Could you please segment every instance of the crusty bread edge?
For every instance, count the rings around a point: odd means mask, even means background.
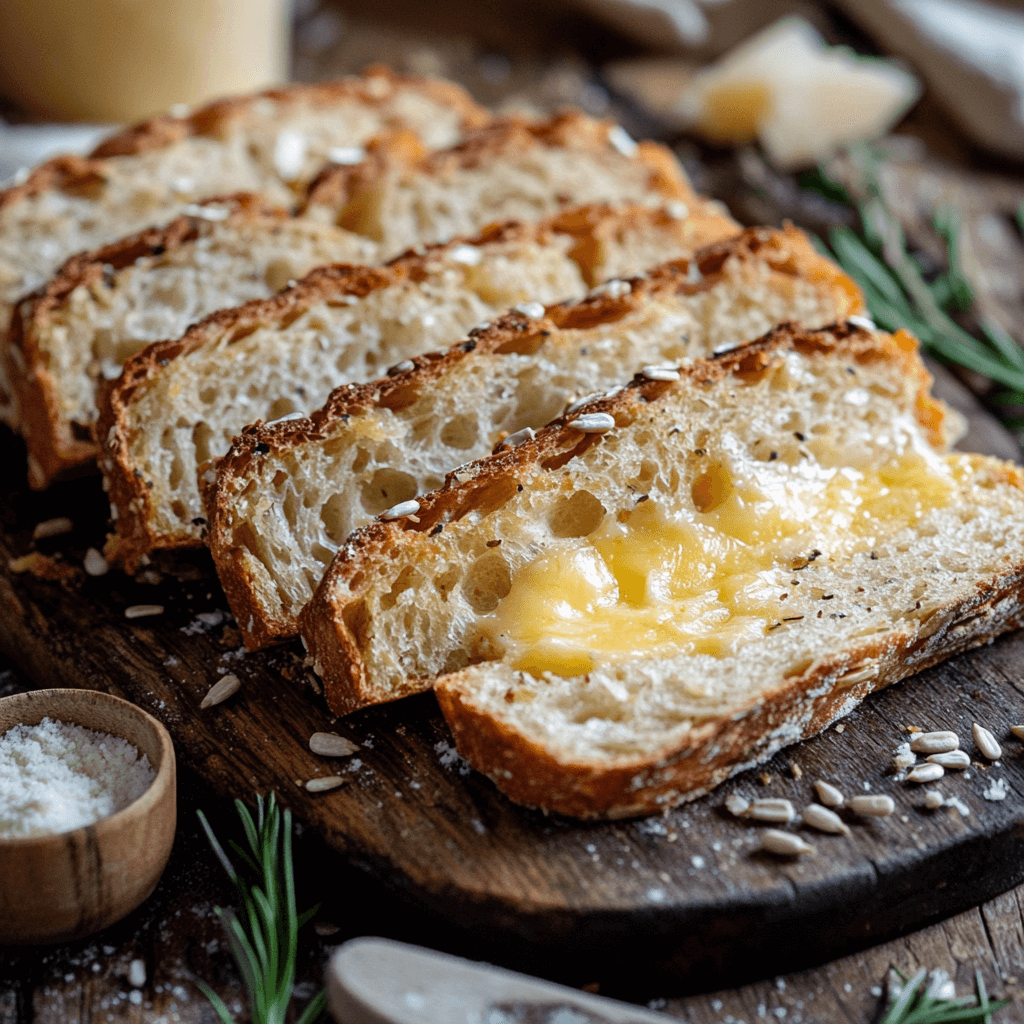
[[[609,767],[597,761],[562,763],[540,744],[474,706],[463,672],[443,678],[435,691],[460,753],[514,802],[577,818],[623,818],[662,812],[679,803],[700,797],[729,777],[770,758],[783,747],[814,735],[845,715],[870,694],[963,651],[982,644],[1001,633],[1024,624],[1024,562],[987,581],[977,582],[973,596],[935,608],[924,622],[890,632],[815,661],[802,672],[788,676],[770,692],[758,695],[728,714],[695,723],[683,741]],[[1014,484],[1022,486],[1019,472]]]
[[[507,151],[538,146],[561,147],[571,143],[576,149],[596,152],[612,147],[625,159],[634,158],[647,167],[651,189],[666,198],[692,202],[698,199],[675,156],[666,146],[650,141],[636,143],[636,151],[628,156],[611,141],[611,133],[619,127],[610,119],[598,120],[575,109],[564,109],[541,121],[515,114],[497,117],[469,134],[466,139],[447,149],[427,152],[404,132],[382,136],[369,146],[366,161],[352,166],[328,164],[308,186],[301,208],[326,207],[337,212],[337,222],[342,226],[357,229],[347,221],[347,209],[364,192],[378,189],[381,178],[391,169],[405,168],[433,176],[440,176],[458,169],[473,167]]]
[[[323,680],[328,704],[337,715],[428,688],[437,681],[422,679],[408,679],[399,693],[383,693],[368,684],[357,637],[362,596],[371,581],[375,563],[396,558],[406,540],[406,534],[438,531],[472,511],[484,515],[503,504],[520,485],[520,476],[557,468],[599,443],[603,435],[578,432],[562,417],[541,430],[534,438],[514,448],[500,447],[494,454],[450,472],[443,487],[417,499],[420,507],[415,516],[392,522],[379,519],[355,532],[337,554],[308,605],[299,616],[301,634]],[[757,341],[681,368],[683,379],[709,385],[734,373],[747,376],[764,372],[778,352],[790,349],[806,352],[838,351],[859,362],[886,359],[899,363],[906,378],[917,383],[915,415],[934,443],[942,445],[942,405],[930,396],[931,377],[920,358],[917,341],[904,331],[891,336],[847,323],[809,332],[794,324],[782,324]],[[631,422],[635,411],[677,385],[638,376],[626,388],[589,402],[584,411],[611,413],[619,426]]]
[[[196,240],[212,226],[210,221],[198,215],[181,215],[162,227],[153,227],[70,258],[46,284],[15,306],[6,350],[9,378],[17,394],[21,411],[20,429],[28,450],[29,483],[35,490],[47,487],[56,477],[95,457],[98,449],[93,441],[75,436],[72,425],[62,409],[55,379],[49,368],[49,360],[38,344],[40,333],[47,329],[55,312],[78,286],[89,286],[102,280],[108,266],[119,271],[146,257],[160,255]],[[196,206],[216,205],[229,208],[233,220],[288,219],[286,210],[269,205],[256,193],[240,193],[207,199]]]
[[[322,408],[306,418],[272,424],[255,424],[245,428],[226,455],[216,460],[217,480],[202,487],[208,531],[205,539],[247,647],[253,651],[294,635],[294,622],[268,617],[255,599],[252,581],[240,558],[231,523],[232,500],[229,492],[234,481],[244,476],[263,450],[279,452],[310,442],[327,439],[337,424],[381,406],[400,408],[410,403],[469,353],[496,353],[510,347],[540,351],[550,328],[589,327],[622,319],[653,295],[674,290],[693,294],[713,287],[724,263],[732,257],[752,259],[763,250],[781,249],[787,253],[779,265],[794,276],[820,280],[847,297],[847,316],[862,309],[861,293],[849,277],[815,251],[803,234],[789,226],[783,229],[754,228],[698,250],[691,259],[683,258],[651,269],[645,277],[631,279],[631,288],[623,294],[599,294],[575,303],[550,306],[544,319],[532,319],[520,313],[508,314],[445,351],[424,354],[411,360],[412,368],[362,386],[343,385],[333,391]],[[422,270],[424,259],[410,255],[396,262],[415,274]],[[518,230],[514,224],[488,229],[490,235]],[[691,281],[690,266],[700,269],[699,281]],[[473,244],[489,237],[487,232]]]

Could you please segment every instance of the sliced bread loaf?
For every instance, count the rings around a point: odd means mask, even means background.
[[[468,343],[412,360],[408,369],[369,386],[341,386],[311,418],[247,428],[219,463],[216,483],[206,492],[207,541],[247,646],[257,647],[297,632],[297,616],[348,533],[389,507],[440,486],[447,472],[460,463],[485,456],[504,436],[546,424],[577,396],[627,380],[642,364],[678,363],[756,338],[781,320],[794,319],[816,328],[860,311],[860,295],[852,281],[816,252],[800,231],[787,230],[753,229],[629,282],[618,279],[578,305],[527,304],[487,328],[473,331]]]
[[[382,68],[369,69],[364,75],[330,83],[303,85],[218,102],[180,116],[160,116],[101,143],[91,158],[59,157],[36,168],[0,194],[0,341],[5,334],[13,302],[42,285],[72,254],[91,249],[177,216],[186,205],[208,197],[240,190],[256,191],[274,203],[289,204],[329,158],[358,162],[365,142],[388,131],[414,131],[426,147],[452,146],[466,130],[486,123],[490,116],[453,83],[399,77]],[[16,420],[10,389],[0,378],[0,416]]]
[[[1012,465],[979,456],[942,454],[941,410],[931,398],[913,338],[845,326],[809,333],[784,324],[765,339],[682,370],[678,381],[644,379],[571,413],[527,442],[454,472],[443,488],[356,532],[342,548],[301,618],[303,635],[337,713],[434,685],[461,752],[517,802],[579,817],[617,817],[656,812],[705,792],[724,778],[825,727],[873,691],[1021,623],[1024,582],[1024,473]]]
[[[97,436],[105,447],[101,460],[117,515],[118,552],[129,568],[150,549],[200,544],[203,511],[196,481],[196,466],[227,451],[233,436],[249,423],[317,409],[339,383],[374,379],[391,364],[461,337],[469,327],[522,301],[550,302],[585,293],[584,276],[600,271],[600,262],[581,267],[569,254],[577,250],[594,260],[618,252],[612,231],[599,232],[602,246],[582,245],[578,223],[570,234],[552,225],[507,225],[489,229],[471,243],[457,242],[405,256],[378,270],[341,266],[320,269],[272,299],[213,314],[175,342],[157,343],[130,359],[121,378],[103,390]],[[685,223],[657,212],[632,208],[605,215],[623,224],[636,223],[645,238],[659,237],[668,251],[687,247]],[[731,232],[731,222],[715,213],[707,222]]]
[[[411,246],[468,235],[497,220],[537,221],[572,206],[610,200],[656,203],[670,198],[686,204],[698,201],[676,159],[667,148],[652,142],[634,143],[619,125],[569,110],[539,122],[519,117],[498,118],[451,149],[428,153],[415,141],[398,134],[371,144],[367,160],[356,166],[328,166],[311,186],[304,209],[307,216],[332,222],[380,242],[384,254],[395,254]]]
[[[7,351],[9,372],[22,412],[21,429],[28,451],[29,482],[43,488],[58,474],[94,458],[97,450],[90,433],[96,418],[96,391],[100,380],[117,378],[126,359],[154,341],[180,337],[189,326],[213,311],[270,296],[319,265],[342,261],[362,264],[375,262],[376,244],[342,229],[291,216],[280,208],[270,208],[253,192],[199,203],[163,228],[154,228],[71,258],[45,286],[15,307]]]

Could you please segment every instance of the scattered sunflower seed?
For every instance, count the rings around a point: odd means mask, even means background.
[[[623,156],[630,158],[634,157],[638,151],[638,145],[621,125],[616,124],[609,129],[607,136],[608,142]]]
[[[829,808],[835,808],[843,806],[845,799],[842,793],[833,785],[821,779],[814,781],[814,787],[822,805]]]
[[[83,566],[85,571],[88,575],[96,577],[105,575],[109,570],[109,564],[100,552],[95,548],[90,547],[87,551],[83,562]]]
[[[204,709],[221,703],[238,691],[241,686],[241,681],[237,675],[232,673],[224,676],[211,687],[201,702],[200,708]]]
[[[331,936],[339,932],[341,928],[332,922],[322,921],[314,923],[314,930],[318,936],[325,937]]]
[[[67,517],[56,517],[37,523],[34,528],[32,536],[33,540],[44,539],[70,533],[74,527],[73,521]]]
[[[335,789],[345,784],[347,780],[340,776],[325,776],[311,779],[306,782],[305,787],[309,792],[323,792]]]
[[[366,152],[364,148],[359,146],[344,146],[342,147],[333,147],[328,150],[327,155],[328,159],[333,163],[348,166],[357,164],[363,161],[366,156]]]
[[[736,792],[728,796],[725,801],[725,806],[730,813],[738,817],[744,815],[750,807],[750,800]]]
[[[860,328],[873,331],[878,329],[873,321],[866,317],[855,315],[847,316],[847,321],[848,323]]]
[[[399,519],[416,514],[420,508],[419,502],[415,500],[409,500],[398,503],[380,514],[379,518],[386,521]]]
[[[360,749],[359,745],[346,738],[334,733],[322,732],[316,732],[309,738],[309,748],[313,753],[323,756],[341,757],[349,755]]]
[[[919,734],[913,739],[909,748],[916,753],[931,754],[940,754],[956,750],[959,746],[959,739],[956,733],[948,731],[938,731]]]
[[[944,802],[944,798],[939,790],[929,789],[924,792],[924,806],[928,809],[934,810],[942,806]]]
[[[1002,754],[1001,746],[990,731],[977,723],[972,724],[972,733],[975,744],[981,753],[990,761],[998,760]]]
[[[415,369],[415,363],[411,360],[406,359],[396,364],[389,368],[388,373],[390,375],[394,375],[408,372]]]
[[[1019,739],[1024,740],[1024,726],[1012,726],[1010,730],[1013,735]]]
[[[959,749],[941,753],[933,754],[928,757],[927,761],[934,764],[940,765],[945,769],[951,769],[962,770],[970,767],[970,756],[965,752]]]
[[[940,764],[932,763],[927,763],[916,766],[908,773],[906,781],[914,783],[924,783],[936,781],[944,776],[945,772],[944,768]]]
[[[476,266],[482,261],[483,255],[479,248],[466,244],[462,244],[454,247],[449,253],[449,258],[454,262],[469,266]]]
[[[126,607],[124,613],[126,619],[133,619],[156,616],[163,614],[165,609],[163,605],[155,604],[139,604]]]
[[[805,824],[820,831],[835,834],[849,835],[850,831],[849,827],[845,824],[833,810],[819,804],[811,803],[804,808],[801,816]]]
[[[765,851],[784,856],[792,856],[806,854],[812,854],[816,852],[814,847],[795,834],[775,829],[769,829],[764,832],[761,839],[761,848]]]
[[[747,812],[747,816],[756,820],[778,823],[789,823],[795,816],[795,811],[792,804],[788,799],[780,798],[762,798],[753,800]]]
[[[601,433],[613,429],[615,425],[614,417],[607,413],[587,413],[578,416],[569,422],[567,426],[584,433]]]
[[[854,796],[847,803],[848,808],[854,813],[861,816],[878,816],[882,817],[891,815],[895,809],[895,804],[890,796],[869,794]]]

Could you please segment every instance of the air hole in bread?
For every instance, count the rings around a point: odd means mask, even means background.
[[[275,400],[271,405],[267,413],[268,420],[274,420],[290,414],[298,410],[293,401],[286,397],[282,396]]]
[[[440,431],[440,440],[447,446],[459,450],[467,450],[473,447],[477,442],[479,431],[476,417],[463,414],[454,417],[446,422]]]
[[[435,587],[444,601],[447,601],[450,594],[457,585],[461,576],[461,569],[457,566],[452,565],[439,574],[434,577],[433,581]]]
[[[691,495],[694,505],[699,512],[705,513],[713,511],[724,503],[729,496],[733,488],[731,476],[725,468],[719,464],[715,464],[697,478],[691,486]]]
[[[590,491],[580,490],[557,501],[548,516],[548,524],[553,536],[561,538],[575,538],[588,536],[601,525],[607,512],[605,507]]]
[[[346,604],[342,613],[342,619],[354,642],[357,646],[361,647],[366,643],[368,618],[365,601],[357,601]]]
[[[419,491],[416,479],[408,473],[386,467],[383,467],[375,471],[371,479],[363,484],[361,490],[361,503],[367,513],[374,516],[398,503],[413,499]]]
[[[370,452],[361,447],[356,449],[356,454],[351,466],[351,471],[357,474],[364,471],[370,460]],[[339,453],[344,444],[344,439],[340,438],[337,441],[337,447],[332,449],[325,445],[325,453],[332,457]]]
[[[467,601],[477,614],[488,614],[496,608],[500,600],[508,594],[511,588],[511,573],[508,563],[498,549],[491,549],[473,562],[465,574],[462,585],[462,591]]]
[[[283,469],[279,469],[275,474],[272,481],[272,485],[279,490],[289,479],[288,474]]]
[[[196,465],[201,464],[209,460],[213,454],[210,443],[214,433],[206,422],[200,421],[193,427],[192,438],[196,456]]]
[[[184,519],[186,515],[186,510],[183,502],[178,499],[174,499],[171,503],[171,508],[174,514],[180,519]]]
[[[176,455],[172,461],[168,481],[168,485],[171,490],[176,489],[182,482],[184,475],[184,466],[180,456]]]
[[[385,611],[391,609],[396,605],[401,594],[413,587],[419,579],[419,575],[413,566],[406,566],[400,572],[389,590],[380,596],[380,609]]]
[[[320,512],[320,517],[327,535],[334,543],[340,545],[345,538],[346,533],[344,525],[346,520],[345,497],[342,493],[335,493],[323,505]]]
[[[540,333],[531,333],[523,332],[512,337],[497,348],[495,352],[499,355],[509,355],[513,354],[524,355],[534,355],[541,346],[546,338]]]
[[[311,549],[312,556],[325,567],[329,566],[333,560],[335,551],[328,548],[316,542]],[[313,586],[315,587],[319,580],[315,580]]]

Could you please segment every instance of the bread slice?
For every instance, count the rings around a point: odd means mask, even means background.
[[[570,206],[605,201],[660,202],[671,198],[686,204],[698,201],[674,155],[665,147],[653,142],[635,143],[615,122],[594,119],[576,111],[565,111],[541,122],[513,116],[496,119],[451,149],[427,153],[414,141],[398,134],[370,145],[367,160],[356,166],[329,166],[311,186],[304,208],[306,216],[329,221],[378,241],[384,254],[395,254],[416,244],[440,241],[475,233],[487,224],[499,220],[538,221]]]
[[[523,444],[459,469],[442,489],[355,533],[342,548],[301,618],[304,637],[336,713],[434,686],[461,752],[515,801],[580,818],[650,814],[701,794],[732,774],[829,725],[871,692],[1022,622],[1024,473],[1012,465],[981,456],[942,454],[942,410],[928,395],[929,380],[910,335],[892,336],[848,325],[810,333],[785,324],[760,341],[682,370],[678,382],[639,377],[626,389],[572,412]]]
[[[90,432],[96,418],[96,390],[101,380],[117,378],[126,359],[154,341],[180,337],[190,325],[213,311],[270,296],[319,265],[341,261],[361,264],[375,262],[377,244],[342,229],[291,216],[283,209],[269,207],[253,192],[203,202],[162,228],[154,228],[71,258],[45,287],[15,307],[9,342],[10,375],[22,410],[21,430],[27,446],[30,485],[45,488],[58,474],[92,460],[98,451]]]
[[[544,425],[576,397],[627,380],[642,364],[684,361],[755,338],[781,320],[797,319],[814,328],[859,312],[861,296],[852,281],[816,252],[799,230],[754,229],[699,251],[694,258],[664,265],[629,283],[619,280],[580,304],[518,311],[471,335],[469,343],[413,360],[408,371],[360,388],[341,386],[311,418],[247,428],[218,466],[217,481],[205,496],[209,546],[246,644],[254,649],[297,632],[297,616],[347,534],[390,506],[440,486],[447,472],[459,463],[485,456],[507,434]]]
[[[0,194],[0,340],[5,334],[13,302],[44,284],[68,257],[166,221],[197,200],[241,190],[256,191],[272,202],[289,205],[330,157],[359,161],[365,142],[388,131],[413,131],[427,148],[450,146],[467,130],[485,124],[491,116],[454,84],[421,78],[403,78],[377,66],[361,76],[315,85],[300,85],[217,102],[181,116],[160,116],[105,141],[89,158],[59,157],[39,166]],[[10,387],[0,379],[0,417],[16,420]]]
[[[234,435],[250,422],[313,411],[343,382],[373,380],[389,365],[462,336],[469,327],[522,301],[551,302],[586,292],[585,277],[600,270],[600,263],[581,264],[576,259],[625,258],[614,243],[617,237],[656,239],[669,251],[685,248],[691,235],[685,223],[662,211],[630,208],[596,217],[595,235],[602,244],[590,244],[581,227],[590,220],[584,213],[574,217],[570,232],[559,224],[497,226],[470,242],[458,242],[407,255],[378,270],[345,266],[322,268],[274,298],[211,315],[177,341],[154,344],[127,362],[121,379],[104,389],[97,435],[106,447],[100,465],[107,477],[119,541],[116,552],[130,569],[150,549],[200,544],[203,511],[196,479],[197,465],[226,451]],[[733,223],[715,212],[705,222],[719,231],[734,231]]]

